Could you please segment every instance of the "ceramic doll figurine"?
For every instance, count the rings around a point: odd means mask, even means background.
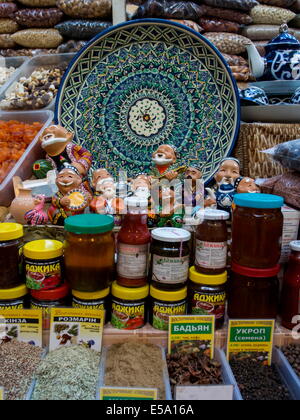
[[[260,188],[255,184],[255,180],[251,178],[247,177],[240,177],[242,178],[238,178],[235,182],[235,187],[236,193],[240,194],[241,193],[260,193]]]
[[[148,200],[150,198],[151,194],[150,190],[151,188],[151,184],[147,175],[141,174],[131,181],[130,187],[134,197],[135,197]]]
[[[90,209],[93,213],[102,214],[106,214],[116,216],[115,221],[118,222],[118,216],[124,213],[125,205],[123,199],[117,197],[117,192],[116,185],[115,181],[111,178],[103,178],[102,180],[98,180],[97,185],[97,191],[90,205]]]
[[[35,208],[32,210],[27,212],[24,217],[28,225],[36,226],[37,225],[45,225],[47,224],[49,219],[47,214],[44,210],[45,202],[45,196],[43,195],[36,195],[34,199]]]
[[[232,158],[226,158],[221,161],[220,167],[215,177],[217,185],[216,197],[217,209],[226,211],[230,213],[232,207],[234,196],[236,192],[235,187],[235,183],[237,179],[241,177],[240,172],[240,163],[238,159]]]
[[[188,167],[184,175],[185,182],[183,192],[183,205],[194,208],[200,205],[202,200],[204,196],[204,185],[202,173],[200,167]]]
[[[92,182],[92,186],[94,190],[96,193],[100,191],[101,187],[101,181],[105,179],[110,179],[111,181],[115,181],[114,180],[111,174],[104,168],[101,168],[93,172]]]
[[[82,177],[79,171],[74,166],[67,166],[57,174],[56,184],[58,188],[58,191],[52,199],[52,204],[48,211],[49,218],[52,224],[63,226],[66,218],[73,215],[82,214],[89,205],[92,198],[88,190],[84,186]]]
[[[148,215],[148,227],[172,227],[181,228],[183,224],[184,212],[184,207],[176,203],[176,197],[174,189],[168,185],[163,185],[159,187],[159,192],[155,191],[153,198],[153,204],[151,208],[151,211]]]
[[[177,155],[175,147],[170,145],[164,145],[159,146],[152,156],[152,161],[155,165],[153,169],[151,174],[153,178],[160,179],[167,179],[168,181],[172,181],[178,178],[180,173],[184,172],[186,168],[185,166],[181,166],[176,164],[177,160]]]

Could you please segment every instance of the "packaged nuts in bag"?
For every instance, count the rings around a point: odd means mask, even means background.
[[[61,10],[67,15],[74,18],[91,19],[96,18],[100,18],[104,19],[107,18],[111,18],[112,14],[112,0],[57,0],[57,7]]]
[[[19,31],[12,35],[12,39],[19,45],[23,47],[32,48],[56,48],[62,43],[63,39],[58,30],[54,29],[27,29]]]
[[[14,18],[17,23],[21,26],[32,28],[49,28],[53,27],[60,22],[63,16],[63,12],[61,12],[58,8],[40,9],[23,9],[15,13]]]
[[[211,32],[204,35],[209,40],[223,53],[237,55],[246,52],[246,46],[250,40],[240,35],[228,33],[221,32],[219,33]]]

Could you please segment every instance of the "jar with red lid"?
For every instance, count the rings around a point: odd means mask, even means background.
[[[292,330],[300,321],[300,241],[293,241],[290,245],[292,252],[289,261],[287,270],[285,274],[282,292],[281,301],[281,309],[282,325],[286,328]]]
[[[197,272],[209,275],[217,275],[225,272],[227,265],[228,241],[227,223],[226,222],[230,217],[229,213],[220,210],[206,209],[204,213],[204,221],[198,226],[196,234],[195,268]]]
[[[232,268],[230,280],[228,284],[228,316],[232,319],[276,319],[279,307],[279,282],[278,277],[281,267],[278,265],[270,269],[253,269],[237,265],[232,263]]]
[[[35,290],[30,290],[31,296],[31,309],[41,309],[43,316],[43,330],[50,330],[50,322],[51,308],[64,307],[68,306],[69,288],[67,284],[65,284],[58,288],[50,290],[43,291]]]
[[[237,194],[234,199],[233,223],[232,224],[232,261],[241,266],[260,269],[268,269],[277,265],[280,259],[281,253],[283,226],[283,215],[281,209],[284,204],[283,198],[275,195],[247,193],[249,194]]]

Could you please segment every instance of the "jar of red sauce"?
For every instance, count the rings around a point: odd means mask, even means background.
[[[229,213],[220,210],[206,209],[204,213],[204,221],[198,226],[196,234],[195,268],[197,272],[209,275],[217,275],[225,272],[227,265],[228,241],[227,223],[226,222],[230,217]]]
[[[282,293],[281,300],[281,307],[282,325],[286,328],[292,330],[296,325],[300,323],[300,241],[295,241],[290,244],[292,251],[289,261],[287,270],[285,274]]]
[[[233,223],[232,224],[232,261],[241,266],[260,269],[266,269],[276,266],[280,260],[281,252],[283,225],[283,216],[281,209],[284,204],[284,199],[278,196],[265,194],[255,194],[250,193],[246,194],[237,194],[234,199]]]
[[[253,269],[237,265],[232,263],[232,269],[229,283],[228,284],[228,316],[232,319],[276,319],[279,308],[279,283],[278,276],[281,268],[279,264],[270,269]]]
[[[124,217],[121,229],[118,235],[118,242],[117,251],[118,255],[117,264],[117,282],[120,286],[127,287],[142,287],[148,284],[149,252],[151,237],[147,224],[147,215],[148,201],[132,197],[127,199],[126,203],[128,207],[128,214]]]

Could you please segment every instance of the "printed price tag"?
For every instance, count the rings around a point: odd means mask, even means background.
[[[272,364],[273,343],[275,324],[275,320],[230,320],[229,325],[227,351],[227,358],[229,361],[234,357],[242,357],[251,352],[252,358],[254,353],[256,353],[255,358],[256,356],[258,362]]]
[[[50,351],[60,347],[71,345],[81,344],[100,352],[102,348],[102,340],[104,325],[105,311],[97,310],[67,309],[52,308],[51,311],[50,338]]]
[[[8,342],[14,339],[34,345],[42,347],[42,310],[28,310],[24,309],[22,310],[6,310],[0,311],[0,342]]]
[[[169,354],[176,352],[180,353],[183,352],[192,352],[197,351],[202,352],[213,358],[214,356],[214,346],[215,324],[215,316],[171,316],[169,319],[169,337],[168,350]]]
[[[102,387],[100,390],[100,400],[158,400],[158,389],[150,389],[128,388],[106,387]],[[118,414],[117,412],[110,414]]]
[[[3,401],[4,399],[4,391],[3,387],[0,387],[0,401]]]
[[[209,386],[177,386],[175,389],[175,399],[185,401],[233,401],[233,393],[234,389],[233,385],[211,385]]]

